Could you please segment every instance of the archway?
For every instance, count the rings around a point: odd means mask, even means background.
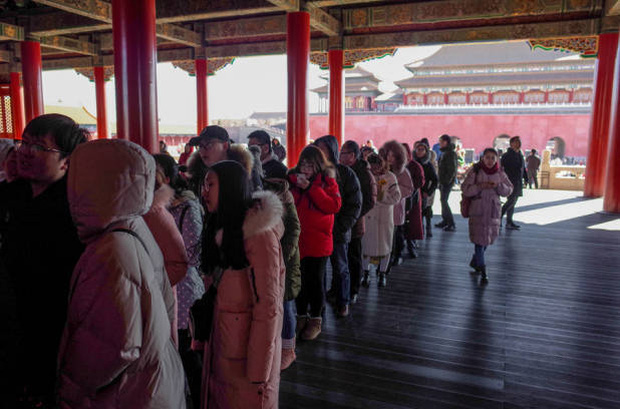
[[[546,149],[551,152],[551,159],[559,158],[564,160],[566,148],[566,143],[561,137],[557,136],[552,138],[547,141]]]
[[[510,136],[506,134],[501,134],[494,138],[493,142],[493,146],[498,152],[503,153],[501,152],[506,152],[510,145]]]

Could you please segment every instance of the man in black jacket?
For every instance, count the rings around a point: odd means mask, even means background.
[[[273,178],[286,179],[286,175],[288,170],[286,166],[282,163],[280,161],[273,151],[270,134],[263,130],[256,130],[249,134],[248,139],[248,146],[258,146],[261,150],[261,155],[260,157],[265,178],[268,179]]]
[[[360,285],[363,271],[362,264],[362,238],[365,232],[365,227],[364,216],[376,205],[377,188],[376,181],[370,170],[368,162],[361,158],[360,146],[355,141],[348,141],[344,143],[340,152],[340,164],[351,167],[355,173],[359,180],[362,194],[362,205],[360,214],[357,221],[352,229],[351,239],[348,250],[348,263],[350,274],[350,283],[351,305],[357,302]]]
[[[501,165],[513,185],[513,189],[512,194],[508,197],[506,202],[502,207],[502,219],[505,214],[507,217],[506,229],[513,230],[517,230],[521,227],[513,222],[513,216],[517,200],[523,193],[523,182],[527,177],[524,158],[521,152],[521,142],[519,136],[515,136],[510,139],[510,147],[507,151],[501,158]]]
[[[13,283],[20,336],[15,358],[19,366],[16,374],[10,374],[15,380],[22,398],[34,401],[32,407],[53,408],[57,353],[66,317],[70,280],[74,268],[83,250],[70,214],[67,196],[67,172],[69,164],[69,156],[78,144],[85,142],[88,131],[82,129],[72,120],[64,115],[50,114],[37,117],[27,125],[17,149],[19,179],[11,183],[2,199],[7,201],[8,217],[6,236],[3,240],[1,257]]]
[[[349,243],[351,239],[351,230],[358,219],[362,205],[362,195],[359,181],[353,170],[347,166],[338,163],[339,153],[337,139],[331,135],[326,135],[316,140],[315,145],[323,152],[326,157],[337,168],[337,181],[342,199],[342,204],[340,210],[336,215],[333,230],[333,251],[330,260],[332,266],[333,282],[331,292],[335,294],[338,306],[337,312],[340,317],[345,317],[349,314],[350,292],[350,275],[347,256]]]
[[[435,226],[446,231],[455,231],[455,222],[448,202],[450,194],[455,183],[458,169],[458,159],[455,150],[455,146],[451,141],[451,137],[445,134],[440,137],[440,144],[441,156],[439,160],[439,186],[442,215],[442,221]]]

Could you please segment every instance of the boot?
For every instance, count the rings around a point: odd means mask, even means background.
[[[296,336],[298,336],[299,337],[301,332],[305,329],[310,318],[306,315],[300,316],[298,314],[297,318],[296,327],[296,332],[295,330]]]
[[[369,272],[370,271],[366,270],[364,271],[364,275],[361,283],[363,287],[368,288],[370,284],[369,277]]]
[[[283,348],[282,350],[281,367],[281,371],[283,371],[289,367],[296,360],[295,345],[295,339],[292,339],[293,343],[292,348]]]
[[[427,224],[426,231],[426,237],[428,238],[433,237],[432,230],[432,226],[430,220]]]
[[[383,288],[386,287],[387,281],[386,277],[386,273],[382,272],[380,274],[379,272],[378,286],[379,288]]]
[[[321,332],[322,323],[322,319],[320,316],[315,318],[310,318],[305,328],[301,334],[301,339],[306,341],[310,341],[315,339],[319,336]]]
[[[471,260],[469,264],[470,267],[476,272],[480,272],[480,268],[477,265],[475,261],[475,255],[473,255]]]
[[[415,243],[413,240],[407,240],[407,250],[410,257],[410,258],[414,259],[418,257],[418,255],[414,248],[416,248]]]
[[[481,278],[480,283],[481,285],[485,285],[489,282],[487,273],[486,268],[485,266],[481,267],[480,268]]]

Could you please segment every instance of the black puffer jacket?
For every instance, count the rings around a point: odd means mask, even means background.
[[[335,164],[337,169],[337,181],[342,200],[342,205],[340,210],[336,215],[333,230],[333,241],[336,243],[348,243],[351,239],[351,230],[359,218],[362,206],[362,195],[360,183],[355,173],[350,167],[338,164],[338,160],[339,154],[337,141],[334,136],[328,135],[320,138],[315,141],[315,146],[323,142],[329,149],[330,154],[328,160]]]
[[[439,175],[439,184],[443,186],[449,186],[455,183],[458,167],[458,159],[455,150],[455,145],[451,143],[448,147],[441,149],[442,154],[439,160]]]
[[[438,185],[438,177],[434,167],[430,160],[430,154],[429,152],[422,158],[415,157],[415,160],[423,167],[425,179],[425,182],[421,189],[422,193],[423,193],[428,197],[432,195],[436,189]],[[423,207],[425,207],[426,201],[423,201]]]
[[[365,232],[365,219],[363,216],[367,214],[376,204],[377,189],[376,181],[370,169],[368,162],[361,158],[359,158],[352,167],[360,183],[362,195],[362,205],[360,214],[357,221],[352,230],[352,238],[359,238],[363,236]]]
[[[517,152],[511,148],[501,156],[501,165],[503,168],[514,188],[512,194],[519,196],[523,196],[523,184],[524,176],[526,171],[524,158],[521,152]]]

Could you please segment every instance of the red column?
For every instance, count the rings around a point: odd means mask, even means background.
[[[613,90],[615,61],[618,44],[618,33],[607,33],[599,35],[599,45],[594,88],[593,104],[590,128],[584,196],[589,197],[599,197],[604,194],[605,184],[605,176],[610,125],[610,119]]]
[[[207,59],[197,59],[195,62],[196,79],[197,91],[197,133],[199,134],[208,124],[208,107],[207,84]]]
[[[287,14],[287,52],[288,86],[287,135],[287,155],[289,167],[294,166],[297,162],[300,153],[306,145],[309,138],[308,85],[310,46],[310,15],[306,12],[293,12]]]
[[[156,53],[155,0],[112,0],[114,52],[117,119],[117,136],[121,139],[127,139],[139,144],[151,153],[158,152],[157,138],[158,134],[156,78],[156,69],[157,57]]]
[[[330,72],[329,97],[329,134],[335,136],[340,146],[342,146],[344,139],[344,91],[345,85],[343,72],[344,54],[344,50],[329,50],[328,55],[329,68]]]
[[[605,179],[604,201],[603,205],[604,211],[614,213],[620,213],[620,157],[619,159],[620,152],[620,75],[620,57],[617,57],[614,64],[615,68],[615,81],[612,93],[611,116],[608,148],[603,153],[607,158]],[[599,54],[601,48],[599,43]],[[620,47],[617,52],[620,54]],[[598,91],[598,82],[597,84],[597,93]]]
[[[21,43],[21,54],[24,95],[25,115],[26,123],[34,118],[44,113],[44,107],[42,87],[42,64],[40,43],[32,41],[25,41]]]
[[[97,131],[98,139],[105,139],[109,138],[108,129],[105,84],[105,69],[101,66],[94,66],[94,73],[96,93],[97,124]]]
[[[22,134],[25,126],[24,119],[24,108],[21,85],[20,82],[20,72],[10,72],[10,92],[11,96],[12,118],[13,130],[15,139],[21,139]]]

